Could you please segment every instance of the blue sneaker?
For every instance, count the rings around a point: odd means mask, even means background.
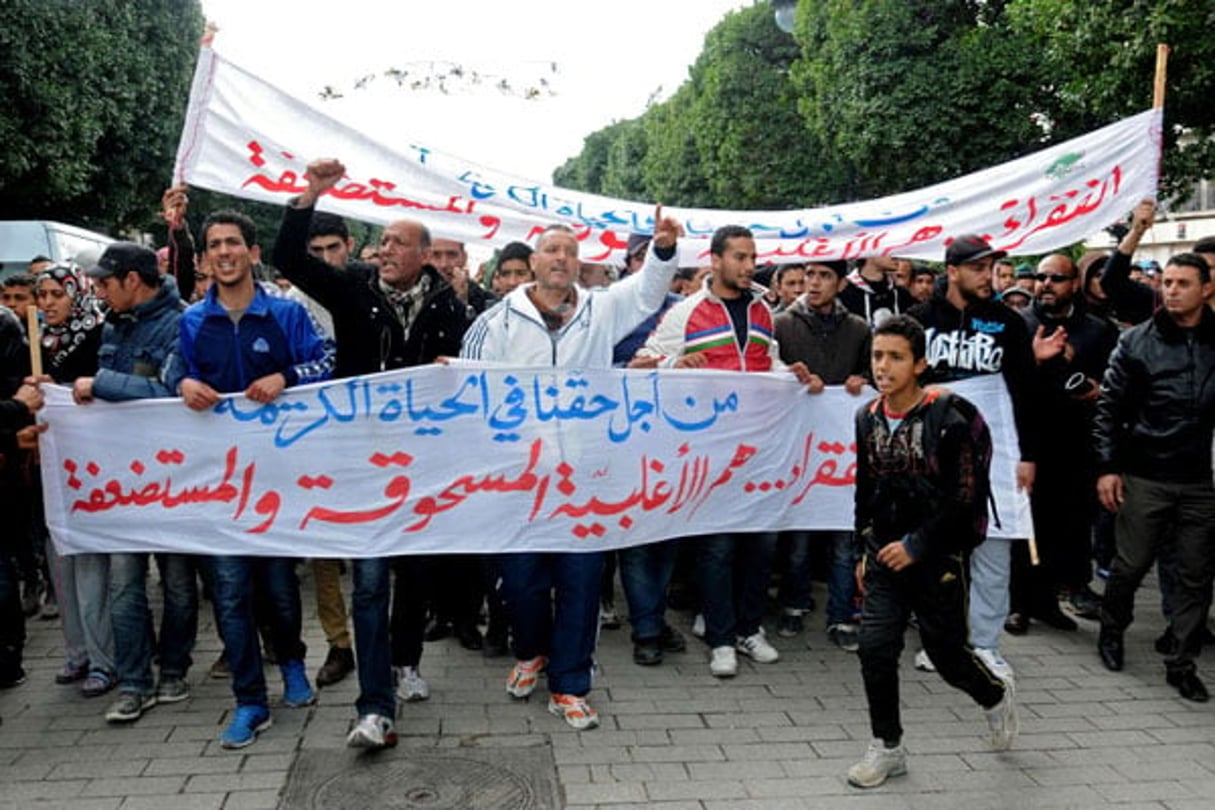
[[[296,708],[310,706],[316,702],[316,695],[308,680],[303,660],[296,659],[283,663],[280,667],[284,684],[284,691],[282,702],[285,706]]]
[[[220,735],[221,746],[226,749],[237,749],[245,747],[253,743],[258,733],[270,727],[272,723],[268,709],[259,705],[238,705],[235,710],[228,726]]]

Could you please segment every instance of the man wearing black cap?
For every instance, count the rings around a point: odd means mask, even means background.
[[[926,356],[929,368],[923,379],[924,383],[943,383],[988,374],[1002,374],[1010,394],[1020,447],[1020,461],[1016,467],[1017,488],[1032,489],[1038,440],[1033,417],[1037,400],[1037,376],[1030,336],[1024,320],[1017,312],[993,300],[993,261],[1006,255],[977,235],[962,235],[949,244],[946,254],[947,286],[928,301],[915,307],[909,314],[925,326],[927,341]],[[998,651],[999,635],[1008,612],[1010,557],[1009,541],[990,537],[974,550],[971,560],[970,618],[971,645],[993,672],[1010,680],[1013,673]]]
[[[104,327],[97,376],[77,378],[73,387],[73,398],[82,405],[96,399],[115,401],[174,396],[183,372],[175,357],[180,316],[184,306],[173,280],[160,274],[155,252],[132,242],[111,244],[86,274],[94,280],[95,294],[111,308]],[[118,553],[110,555],[109,596],[119,694],[104,716],[112,723],[133,722],[155,704],[182,701],[190,695],[186,677],[196,636],[198,607],[194,559],[190,555],[166,553],[156,555],[164,592],[164,608],[159,636],[153,632],[153,619],[146,592],[148,553]],[[152,668],[154,647],[160,662],[160,684],[154,682]]]

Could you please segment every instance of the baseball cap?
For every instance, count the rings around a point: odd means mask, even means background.
[[[967,234],[957,238],[947,247],[945,264],[955,266],[976,261],[990,256],[997,259],[1007,255],[1006,251],[995,250],[986,239],[976,234]]]
[[[136,272],[146,283],[155,284],[160,277],[156,253],[148,248],[131,242],[115,242],[108,246],[94,265],[88,268],[85,274],[92,279],[101,279],[131,271]]]

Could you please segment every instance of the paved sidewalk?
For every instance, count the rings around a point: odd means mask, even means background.
[[[1006,639],[1005,652],[1016,671],[1022,733],[1013,751],[998,755],[987,750],[981,711],[934,675],[912,670],[913,636],[904,655],[903,701],[910,772],[873,791],[848,787],[843,771],[864,752],[869,735],[857,658],[830,646],[820,628],[821,613],[808,617],[814,630],[799,639],[772,639],[784,657],[772,666],[741,660],[739,676],[724,682],[709,676],[705,647],[689,635],[689,651],[653,669],[633,665],[627,628],[601,633],[600,670],[591,698],[604,720],[599,730],[577,733],[547,713],[543,688],[528,701],[513,701],[503,690],[508,661],[465,651],[452,640],[427,645],[421,668],[433,687],[430,701],[405,705],[400,713],[401,746],[382,757],[409,757],[411,750],[475,749],[484,760],[496,748],[550,746],[563,801],[570,808],[648,807],[669,810],[712,808],[1005,808],[1211,808],[1215,802],[1215,704],[1188,704],[1163,682],[1163,666],[1151,643],[1162,628],[1155,591],[1144,591],[1139,601],[1141,619],[1127,634],[1127,671],[1109,674],[1096,658],[1094,622],[1069,635],[1035,625],[1027,637]],[[207,667],[219,650],[205,602],[190,701],[154,708],[133,726],[108,726],[101,717],[111,696],[85,700],[74,686],[55,686],[52,677],[62,662],[58,624],[30,620],[26,684],[0,694],[0,808],[227,810],[278,807],[293,763],[301,751],[332,750],[335,757],[356,756],[343,747],[357,686],[354,678],[322,692],[319,705],[306,710],[273,707],[274,723],[251,748],[224,752],[216,740],[233,702],[226,682],[206,678]],[[324,658],[325,646],[314,619],[306,622],[310,675]],[[427,795],[404,797],[404,791],[383,796],[384,807],[427,807]],[[306,614],[314,608],[309,572],[304,568]],[[277,672],[267,670],[272,696],[280,690]],[[1207,682],[1215,687],[1215,668],[1207,668]],[[687,635],[688,616],[674,620]]]

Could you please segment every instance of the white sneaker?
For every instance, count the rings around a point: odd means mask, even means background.
[[[375,749],[395,746],[398,740],[392,719],[376,714],[368,714],[360,717],[347,738],[347,747]]]
[[[906,749],[900,744],[894,748],[887,748],[883,740],[875,739],[870,744],[863,759],[849,768],[847,778],[851,785],[862,788],[876,787],[884,783],[889,777],[906,774]]]
[[[692,625],[691,632],[695,637],[703,639],[706,633],[704,615],[699,613],[695,615]]]
[[[1006,683],[1011,683],[1014,679],[1014,672],[1011,666],[1002,656],[997,649],[975,647],[973,651],[991,672]]]
[[[734,677],[737,673],[737,659],[735,649],[726,645],[711,649],[710,670],[715,677]]]
[[[997,751],[1005,751],[1011,748],[1019,730],[1019,725],[1016,711],[1014,685],[1011,680],[1005,680],[1005,696],[997,705],[985,711],[990,733],[989,740],[991,747]]]
[[[747,637],[739,637],[736,643],[736,649],[749,657],[757,663],[773,663],[780,659],[780,654],[766,639],[762,629]]]
[[[927,672],[935,672],[936,668],[925,650],[920,649],[916,654],[914,660],[914,666],[916,670]]]
[[[397,668],[398,680],[396,695],[398,699],[404,702],[413,702],[427,700],[430,695],[430,688],[428,682],[421,676],[418,668],[405,666]]]

